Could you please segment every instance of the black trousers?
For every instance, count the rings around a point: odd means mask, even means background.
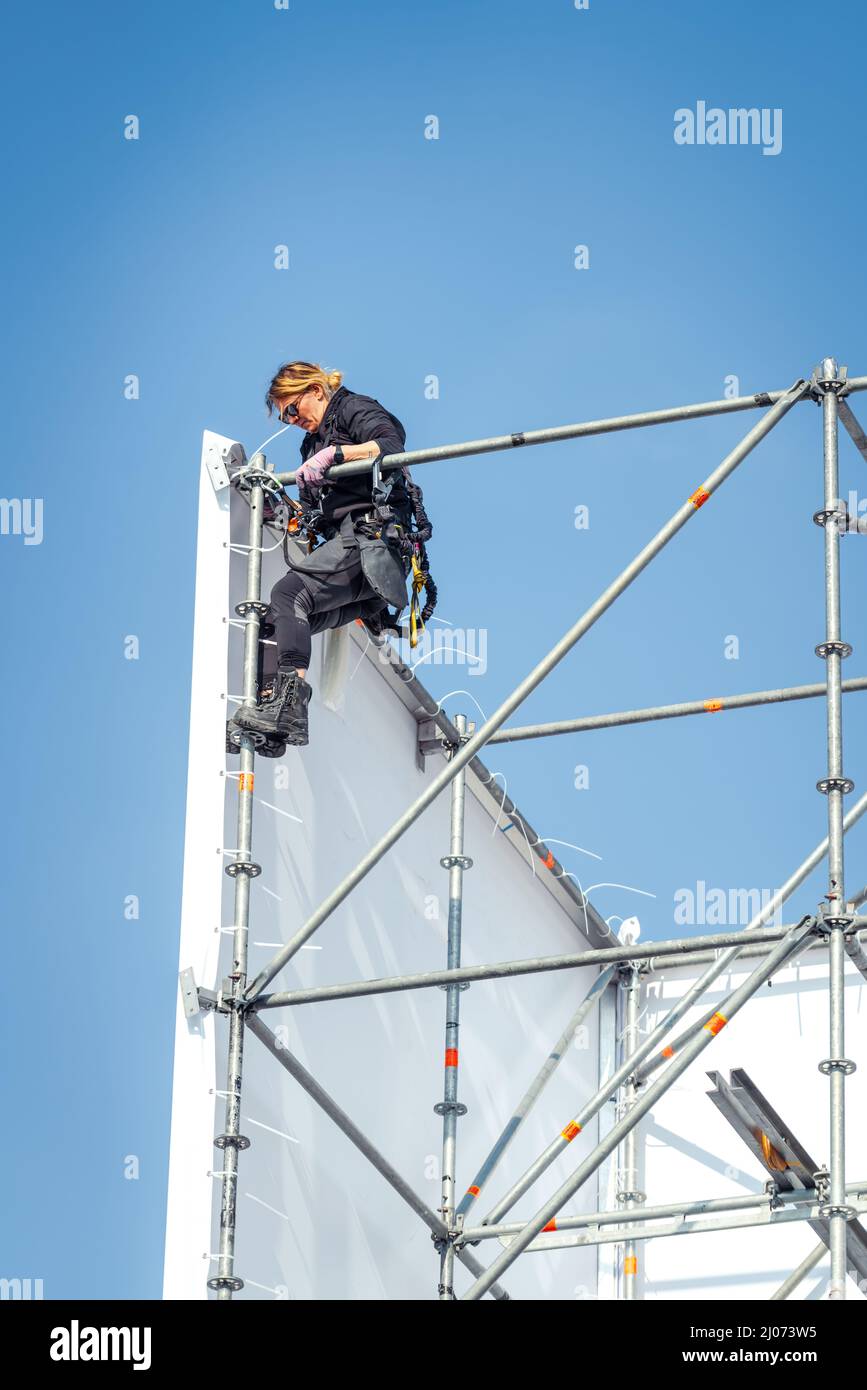
[[[270,621],[275,625],[276,667],[308,670],[310,661],[313,633],[342,626],[360,617],[372,617],[389,606],[370,586],[362,573],[360,558],[356,550],[343,556],[340,568],[333,572],[321,574],[291,569],[272,588],[270,600]],[[265,655],[265,675],[274,673],[268,670],[275,657]],[[273,654],[273,646],[265,652]]]

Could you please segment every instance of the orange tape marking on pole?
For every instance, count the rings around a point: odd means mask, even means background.
[[[696,509],[700,508],[708,499],[710,495],[703,486],[696,489],[694,493],[688,499]]]
[[[467,1195],[471,1195],[476,1198],[480,1192],[480,1188],[472,1184],[467,1190]]]
[[[709,699],[704,702],[704,707],[707,712],[717,712],[723,709],[723,701],[719,699]]]
[[[549,850],[548,854],[545,860],[543,860],[544,867],[548,868],[549,870],[553,868],[555,861],[553,853]]]
[[[668,1045],[661,1051],[661,1056],[666,1059],[670,1058],[674,1055],[675,1051],[674,1046]]]
[[[570,1121],[568,1125],[562,1130],[561,1135],[567,1142],[571,1142],[580,1131],[581,1127],[574,1121]]]
[[[239,792],[253,792],[254,782],[254,775],[251,771],[250,773],[241,773],[239,776]]]
[[[627,1256],[624,1260],[624,1275],[637,1275],[637,1256]]]
[[[552,1219],[547,1225],[542,1228],[542,1233],[555,1231],[558,1229],[557,1226],[556,1219]]]
[[[705,1023],[704,1028],[714,1036],[719,1033],[726,1024],[728,1020],[721,1013],[717,1012]]]
[[[452,1067],[457,1068],[458,1066],[458,1049],[446,1049],[445,1054],[445,1064],[446,1068]]]

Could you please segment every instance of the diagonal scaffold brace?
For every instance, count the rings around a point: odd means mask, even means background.
[[[809,390],[809,383],[800,377],[767,411],[702,484],[690,496],[546,656],[513,691],[479,730],[461,747],[417,799],[368,852],[291,939],[259,973],[242,996],[246,1005],[252,1004],[274,978],[455,777],[461,769],[477,755],[489,739],[583,637],[618,598],[729,477],[756,446]]]
[[[531,1220],[527,1222],[502,1253],[463,1297],[463,1301],[477,1301],[545,1228],[550,1226],[563,1207],[601,1165],[634,1127],[764,983],[781,965],[792,960],[807,946],[816,926],[815,918],[807,918],[796,926],[757,967],[741,985],[728,996],[723,1009],[718,1010],[701,1032],[686,1045],[680,1055],[673,1059],[663,1074],[632,1106]]]

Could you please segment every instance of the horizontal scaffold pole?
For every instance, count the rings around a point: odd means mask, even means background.
[[[643,1238],[651,1238],[654,1233],[650,1226],[651,1222],[674,1217],[704,1216],[738,1211],[769,1210],[782,1206],[813,1205],[816,1200],[816,1188],[773,1191],[729,1197],[698,1199],[686,1202],[660,1204],[627,1211],[615,1209],[557,1218],[556,1227],[558,1232],[583,1230],[607,1225],[628,1228],[639,1225],[648,1227]],[[474,1227],[465,1226],[461,1234],[462,1243],[468,1244],[515,1235],[524,1228],[522,1220]],[[846,1190],[848,1195],[861,1199],[867,1196],[867,1181],[849,1183]]]
[[[793,687],[767,690],[611,713],[532,725],[501,729],[490,737],[489,744],[497,744],[675,718],[821,697],[826,694],[825,682]],[[850,679],[842,682],[842,691],[847,693],[867,690],[867,677]]]
[[[648,961],[660,969],[689,965],[697,960],[703,961],[707,953],[738,945],[740,955],[750,955],[750,945],[758,951],[768,950],[791,930],[793,923],[776,928],[743,929],[722,933],[618,947],[594,949],[572,954],[514,960],[482,965],[335,984],[261,995],[253,1006],[254,1011],[432,988],[441,988],[450,984],[483,982],[572,969],[609,965],[613,962]],[[857,917],[852,924],[855,930],[867,929],[867,917]],[[827,947],[827,940],[817,938],[816,948]]]
[[[384,456],[379,462],[383,471],[397,468],[509,450],[514,448],[562,441],[751,410],[775,405],[787,396],[788,390],[777,390],[728,399],[717,400],[555,427],[517,432]],[[356,475],[370,470],[370,462],[361,460],[332,467],[328,473],[329,479],[341,476]],[[851,393],[867,389],[867,376],[851,379],[846,385]],[[277,480],[289,486],[295,482],[295,471],[276,473]]]
[[[771,407],[700,486],[677,509],[672,516],[470,739],[459,748],[411,806],[402,814],[273,959],[257,976],[243,997],[250,1004],[438,796],[468,762],[478,755],[491,736],[567,655],[638,576],[733,473],[738,466],[808,390],[808,383],[800,379]]]

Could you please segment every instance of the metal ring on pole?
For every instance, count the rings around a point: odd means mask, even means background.
[[[626,1202],[631,1201],[640,1204],[644,1204],[647,1199],[647,1194],[639,1189],[634,1191],[618,1191],[616,1195],[618,1202]]]
[[[276,494],[282,494],[284,490],[283,485],[271,471],[252,467],[240,470],[231,480],[239,492],[249,492],[254,485],[259,485],[263,490]]]
[[[844,508],[842,509],[821,509],[815,512],[812,519],[817,526],[824,528],[828,520],[832,519],[836,519],[842,532],[848,531],[851,520],[851,514]]]
[[[207,1280],[207,1287],[215,1291],[226,1289],[237,1292],[244,1288],[244,1281],[240,1278],[236,1276],[230,1277],[216,1276]]]
[[[249,1148],[251,1143],[250,1139],[242,1135],[220,1134],[214,1140],[214,1145],[219,1149],[224,1150],[228,1148],[235,1148],[239,1150],[245,1150]]]
[[[819,643],[815,648],[815,654],[822,659],[826,659],[830,655],[836,654],[845,659],[852,654],[853,649],[851,645],[844,641],[840,640],[830,640]]]
[[[845,1075],[851,1075],[856,1069],[856,1064],[853,1060],[845,1058],[837,1059],[825,1059],[818,1064],[818,1068],[823,1075],[829,1076],[833,1072],[841,1072]]]
[[[454,1113],[459,1116],[464,1116],[467,1112],[467,1106],[461,1102],[447,1101],[443,1101],[435,1104],[433,1108],[435,1113],[442,1117],[449,1113]]]
[[[251,878],[259,876],[262,871],[262,866],[252,861],[233,861],[225,867],[225,873],[231,877],[236,877],[240,874],[246,874]]]
[[[837,1205],[830,1203],[820,1205],[819,1212],[820,1216],[824,1218],[837,1216],[837,1217],[843,1216],[847,1220],[853,1220],[858,1214],[855,1209],[846,1205]]]
[[[821,913],[816,921],[816,932],[827,942],[833,929],[840,929],[846,930],[854,925],[855,919],[847,915],[836,915]]]
[[[227,725],[227,740],[231,740],[236,752],[242,745],[242,740],[249,737],[253,742],[252,746],[256,751],[260,751],[268,741],[268,736],[259,731],[248,730],[235,726]]]
[[[439,862],[442,867],[446,869],[450,869],[458,866],[465,870],[467,870],[473,867],[473,861],[471,857],[461,854],[456,855],[449,855],[441,857]]]
[[[234,610],[237,615],[244,618],[250,611],[254,611],[258,613],[260,617],[267,616],[271,605],[261,600],[245,599],[236,604]]]
[[[850,779],[844,776],[834,776],[821,779],[816,783],[817,790],[824,794],[829,794],[830,792],[837,791],[847,794],[854,790],[854,782]]]

